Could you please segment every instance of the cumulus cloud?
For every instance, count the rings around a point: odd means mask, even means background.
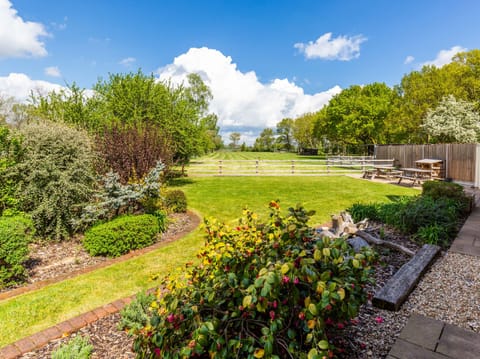
[[[51,66],[46,68],[45,68],[44,72],[47,76],[56,77],[61,77],[61,73],[58,67],[56,66]]]
[[[294,44],[294,47],[304,54],[307,59],[318,59],[349,61],[360,56],[360,44],[367,40],[363,35],[358,35],[350,37],[344,36],[339,36],[332,39],[332,33],[330,32],[322,35],[314,42],[310,41],[307,43],[298,43]]]
[[[9,0],[0,0],[0,58],[8,58],[34,56],[36,57],[47,56],[47,51],[45,45],[39,38],[49,36],[44,27],[41,23],[25,21],[19,16]]]
[[[128,57],[123,59],[118,63],[121,65],[126,67],[130,67],[132,65],[136,62],[136,58],[132,57]]]
[[[45,81],[30,79],[27,75],[20,73],[11,73],[5,77],[0,77],[0,96],[5,97],[12,97],[19,102],[25,102],[30,96],[31,92],[45,94],[53,90],[58,91],[63,88],[62,86]]]
[[[452,48],[445,50],[443,50],[439,51],[435,59],[433,60],[422,63],[421,66],[433,65],[434,66],[439,68],[451,62],[453,57],[458,53],[467,51],[467,49],[460,46],[453,46]]]
[[[318,110],[326,104],[332,96],[340,92],[341,88],[336,86],[326,91],[311,95],[305,94],[303,89],[287,79],[275,79],[268,83],[260,82],[254,71],[241,72],[230,56],[226,56],[220,51],[203,47],[204,48],[191,48],[185,53],[175,58],[173,63],[161,68],[157,72],[160,80],[164,81],[169,80],[177,84],[186,82],[186,76],[190,73],[197,73],[210,88],[213,96],[210,109],[218,115],[222,133],[228,142],[228,133],[235,132],[241,132],[243,136],[241,141],[246,140],[251,143],[251,138],[267,127],[275,127],[280,120],[287,117],[294,118],[304,113]]]
[[[410,55],[406,57],[404,61],[404,64],[409,64],[411,63],[416,59],[412,56]]]

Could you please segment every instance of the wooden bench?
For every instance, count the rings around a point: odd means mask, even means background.
[[[425,244],[415,255],[411,260],[403,265],[387,282],[380,290],[375,293],[372,303],[376,307],[385,309],[398,311],[401,306],[440,251],[440,247],[435,245]]]
[[[373,180],[375,177],[377,173],[378,172],[374,169],[365,169],[363,173],[362,178],[369,178],[369,177]]]

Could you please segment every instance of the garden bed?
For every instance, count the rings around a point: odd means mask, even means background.
[[[28,272],[28,278],[23,284],[12,287],[2,289],[0,292],[7,296],[9,291],[39,282],[52,281],[59,279],[67,278],[73,275],[80,273],[112,259],[101,256],[92,257],[86,252],[81,243],[82,237],[76,236],[70,240],[58,242],[54,241],[48,242],[35,242],[30,245],[30,253],[29,258],[26,263],[26,267]],[[169,225],[167,231],[161,235],[158,242],[167,242],[190,225],[191,219],[189,215],[185,213],[169,214]]]
[[[341,347],[345,349],[344,358],[380,358],[385,357],[405,324],[409,315],[409,311],[391,312],[373,307],[370,300],[362,306],[358,318],[352,324],[336,332],[337,336],[335,342]],[[92,358],[134,358],[135,354],[131,350],[133,339],[125,332],[118,330],[119,314],[116,313],[97,321],[81,329],[77,334],[88,335],[92,344],[95,348]],[[405,263],[410,259],[407,255],[395,251],[379,248],[380,256],[376,267],[375,276],[376,284],[368,287],[369,298],[373,297],[374,292],[379,288]],[[49,358],[52,351],[68,341],[71,337],[66,337],[51,342],[39,350],[22,355],[22,359],[43,358]],[[419,246],[405,237],[390,229],[385,229],[385,239],[396,242],[413,250],[417,250]],[[379,226],[369,229],[378,235]]]

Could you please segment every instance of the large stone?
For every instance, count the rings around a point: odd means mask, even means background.
[[[363,249],[361,248],[370,247],[370,245],[363,239],[357,236],[350,238],[347,241],[348,244],[353,248],[356,253],[360,252]]]

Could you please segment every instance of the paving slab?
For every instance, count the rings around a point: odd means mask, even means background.
[[[436,351],[447,356],[452,358],[471,359],[476,359],[480,358],[480,334],[475,333],[449,324],[448,323],[445,327],[441,337]]]
[[[413,314],[409,319],[406,325],[400,334],[399,338],[430,350],[434,351],[439,341],[444,325],[442,322],[426,317],[419,315]],[[420,327],[422,330],[418,331]]]
[[[389,355],[397,359],[448,359],[448,357],[443,355],[424,348],[422,347],[401,339],[397,339],[389,354]]]

